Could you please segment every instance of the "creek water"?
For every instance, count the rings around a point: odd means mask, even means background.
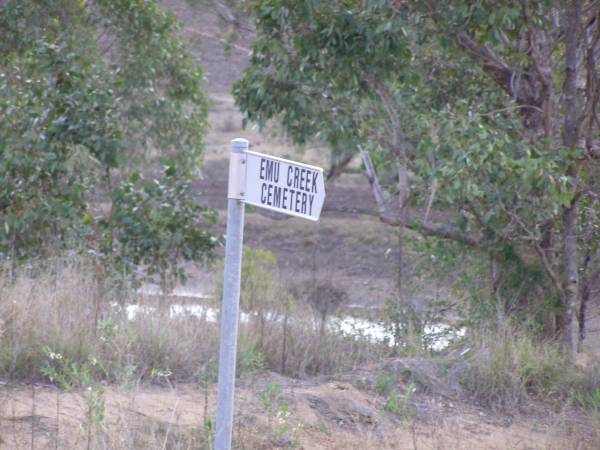
[[[379,322],[347,315],[339,316],[334,315],[329,318],[327,324],[329,331],[336,332],[359,339],[365,339],[371,342],[387,343],[391,346],[395,344],[395,337],[388,327]],[[212,323],[217,323],[219,310],[211,306],[202,304],[212,297],[197,290],[178,287],[167,296],[173,300],[169,307],[169,317],[193,316]],[[453,339],[464,336],[466,330],[462,328],[455,328],[448,324],[440,322],[431,324],[425,326],[423,332],[429,343],[429,349],[439,352],[449,346]],[[157,310],[154,306],[134,304],[130,304],[125,307],[128,319],[132,320],[141,314],[152,314]],[[138,291],[143,297],[156,297],[160,291],[151,286]],[[243,323],[248,323],[252,317],[251,313],[241,312],[239,320]],[[274,313],[272,319],[280,320]]]

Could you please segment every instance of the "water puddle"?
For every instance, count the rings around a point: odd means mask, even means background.
[[[394,336],[387,327],[380,323],[366,319],[353,317],[348,316],[331,316],[328,321],[328,329],[332,332],[337,332],[359,339],[364,339],[376,343],[386,343],[392,347],[395,343]],[[440,351],[449,346],[452,340],[464,336],[466,329],[456,329],[445,323],[430,324],[424,328],[424,334],[428,341],[430,349],[434,351]],[[196,303],[172,303],[169,307],[169,317],[179,317],[192,316],[211,323],[216,323],[218,319],[219,309]],[[156,313],[156,306],[128,304],[126,307],[127,319],[132,320],[141,315]],[[211,297],[196,290],[178,288],[167,297],[174,298],[184,298],[198,300],[206,300]],[[158,288],[146,287],[140,293],[146,296],[157,296],[159,292]],[[242,312],[239,319],[243,323],[248,323],[252,317],[250,313]],[[274,315],[270,320],[282,320]]]

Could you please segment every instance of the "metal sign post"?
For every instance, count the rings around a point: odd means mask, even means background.
[[[243,239],[243,232],[245,205],[242,200],[245,187],[245,153],[250,145],[246,139],[235,139],[231,143],[229,169],[228,192],[228,203],[224,273],[223,298],[221,313],[220,353],[219,358],[215,450],[230,450],[231,446],[235,381],[239,308]]]
[[[223,295],[221,314],[220,352],[219,357],[215,450],[231,450],[236,364],[236,360],[243,240],[244,215],[245,203],[314,221],[318,220],[324,202],[325,194],[323,172],[321,168],[249,151],[249,142],[244,139],[236,139],[231,142],[228,187],[228,203]]]

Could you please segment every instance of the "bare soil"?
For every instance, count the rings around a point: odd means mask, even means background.
[[[234,448],[251,450],[280,448],[315,449],[541,449],[552,450],[597,449],[600,435],[587,421],[571,413],[557,413],[535,416],[496,414],[468,404],[452,396],[424,394],[418,391],[409,397],[403,410],[396,412],[385,412],[386,399],[373,391],[373,384],[380,367],[368,367],[337,380],[306,381],[287,379],[271,372],[243,379],[238,384],[234,417]],[[0,449],[58,448],[63,449],[96,448],[211,448],[213,435],[202,426],[206,419],[214,416],[216,391],[213,385],[206,392],[195,384],[180,384],[175,386],[147,386],[130,389],[114,386],[105,387],[105,418],[99,428],[86,418],[85,392],[75,391],[65,392],[46,385],[24,386],[7,386],[0,388]],[[274,385],[281,386],[281,396],[271,404],[261,401],[260,393]]]

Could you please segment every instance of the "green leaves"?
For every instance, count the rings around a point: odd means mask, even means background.
[[[383,5],[371,5],[367,11],[363,10],[358,2],[256,1],[251,4],[257,17],[257,39],[253,47],[252,65],[246,70],[244,78],[234,85],[236,103],[249,119],[263,125],[271,118],[279,117],[286,128],[298,142],[304,142],[319,138],[337,147],[347,146],[356,140],[357,123],[353,114],[359,106],[354,103],[357,96],[368,96],[370,85],[365,78],[366,72],[372,80],[383,80],[393,73],[400,73],[406,59],[410,57],[409,42],[402,28],[403,22]]]
[[[443,0],[438,2],[344,1],[319,2],[276,0],[255,0],[247,3],[256,17],[257,34],[250,66],[234,89],[236,102],[248,120],[262,125],[275,118],[298,143],[321,140],[333,154],[357,152],[358,147],[368,151],[385,192],[393,194],[410,190],[411,212],[417,223],[423,211],[436,211],[443,216],[443,226],[452,225],[476,241],[479,248],[501,266],[500,283],[508,290],[501,295],[526,303],[532,285],[554,302],[560,287],[562,214],[575,201],[585,205],[585,219],[580,221],[581,236],[596,236],[598,211],[597,190],[591,180],[597,176],[598,163],[575,148],[564,148],[561,135],[564,121],[564,47],[560,17],[565,14],[565,6],[553,1],[528,2]],[[589,148],[598,139],[597,125],[589,113],[590,97],[578,86],[580,121],[588,125],[586,143]],[[399,166],[408,173],[408,186],[398,186]],[[597,11],[589,4],[586,19],[591,24]],[[583,83],[585,73],[582,61],[576,69]],[[580,49],[591,44],[581,34]]]
[[[209,225],[214,225],[216,221],[216,211],[199,207],[191,194],[189,185],[174,166],[165,166],[161,178],[146,180],[138,171],[113,191],[113,209],[110,221],[103,224],[108,233],[116,238],[116,247],[107,250],[115,255],[125,273],[135,276],[135,267],[142,267],[145,275],[139,279],[156,281],[167,292],[173,288],[176,281],[185,279],[185,273],[181,265],[183,261],[205,262],[210,259],[212,252],[222,242],[205,229]]]
[[[93,230],[91,217],[99,212],[89,204],[102,201],[102,192],[111,191],[111,171],[122,168],[125,173],[144,163],[175,161],[180,169],[176,175],[184,179],[196,170],[201,159],[203,139],[206,130],[207,100],[200,88],[202,73],[176,33],[178,25],[173,15],[163,10],[158,0],[103,0],[99,2],[10,0],[0,10],[0,253],[16,259],[47,254],[55,250],[82,246]]]
[[[4,233],[0,232],[0,251],[5,251],[15,257],[56,245],[60,247],[71,239],[69,222],[80,215],[84,205],[84,194],[89,185],[89,175],[93,165],[88,155],[87,141],[90,137],[88,124],[105,115],[104,109],[91,110],[81,99],[86,96],[89,86],[86,79],[80,75],[83,65],[88,71],[93,68],[80,58],[73,56],[69,42],[38,40],[25,55],[12,57],[1,70],[0,85],[0,179],[0,209],[5,226]],[[111,135],[105,135],[103,141],[109,143]]]
[[[208,101],[201,90],[202,72],[194,62],[191,55],[176,33],[179,25],[173,14],[162,9],[159,1],[121,0],[105,0],[97,2],[100,24],[106,32],[112,34],[117,44],[108,48],[115,65],[112,70],[114,93],[121,101],[120,110],[121,120],[128,122],[123,131],[123,138],[127,143],[132,156],[138,158],[155,158],[147,149],[153,146],[160,148],[162,156],[180,161],[183,167],[196,168],[200,161],[204,135],[207,128],[206,120]]]

